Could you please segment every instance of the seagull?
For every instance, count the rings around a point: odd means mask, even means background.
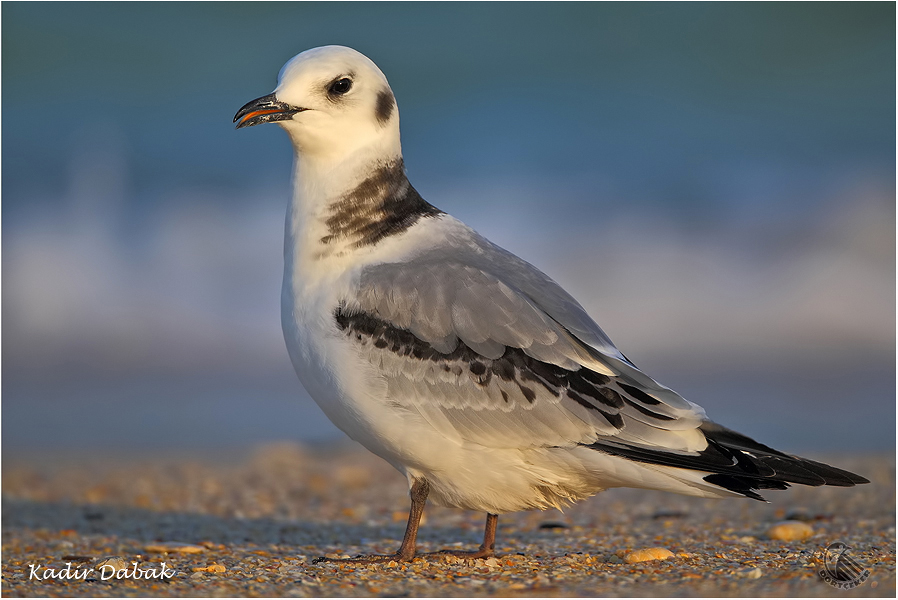
[[[407,179],[401,151],[398,106],[386,76],[368,57],[346,46],[325,46],[301,52],[283,66],[274,92],[246,103],[234,117],[237,129],[275,122],[287,132],[295,151],[293,194],[286,215],[281,321],[288,351],[300,381],[330,420],[348,436],[391,464],[408,479],[411,504],[405,535],[396,554],[326,560],[365,562],[414,560],[419,522],[428,498],[441,505],[483,512],[487,514],[483,540],[478,550],[441,552],[474,558],[494,556],[498,515],[521,510],[561,508],[609,488],[626,487],[666,491],[709,498],[745,497],[763,501],[760,490],[785,490],[790,484],[848,486],[869,482],[864,477],[818,462],[780,452],[709,420],[703,409],[652,379],[626,358],[576,300],[544,273],[423,199]]]

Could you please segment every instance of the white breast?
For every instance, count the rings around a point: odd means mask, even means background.
[[[301,237],[290,233],[289,218],[285,254],[285,268],[282,292],[282,325],[289,354],[300,381],[332,422],[349,436],[406,474],[406,465],[419,462],[432,446],[432,428],[419,417],[389,402],[385,382],[376,367],[362,357],[355,346],[336,325],[335,312],[340,305],[353,303],[357,293],[359,273],[367,266],[384,262],[401,261],[440,232],[435,219],[424,220],[404,233],[365,249],[345,249],[325,255],[314,249],[316,234],[307,228]]]

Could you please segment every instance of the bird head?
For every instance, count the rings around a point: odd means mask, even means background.
[[[272,122],[279,124],[289,135],[301,158],[338,162],[360,152],[391,156],[400,156],[398,108],[386,77],[370,59],[353,49],[341,46],[325,46],[308,50],[294,57],[281,68],[275,92],[251,101],[242,107],[233,119],[239,128]]]

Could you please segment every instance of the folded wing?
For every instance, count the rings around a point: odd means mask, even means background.
[[[584,445],[608,438],[628,443],[683,452],[698,452],[708,445],[699,428],[704,418],[704,411],[642,373],[623,356],[574,299],[538,269],[474,234],[464,245],[454,244],[450,250],[436,247],[410,261],[372,266],[361,274],[358,297],[340,308],[336,319],[341,330],[351,336],[387,381],[390,401],[417,412],[450,439],[492,447],[510,448]]]

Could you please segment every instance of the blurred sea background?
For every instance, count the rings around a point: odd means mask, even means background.
[[[231,119],[240,105],[273,90],[280,66],[299,51],[328,43],[352,46],[375,60],[391,81],[401,112],[404,155],[410,179],[425,198],[547,272],[583,304],[626,355],[658,380],[705,407],[711,418],[785,451],[822,453],[891,451],[895,446],[895,5],[891,3],[52,3],[2,3],[2,448],[4,459],[37,453],[223,451],[270,441],[330,442],[342,438],[297,382],[283,345],[279,315],[284,213],[290,191],[291,149],[285,134],[275,125],[235,131]]]

